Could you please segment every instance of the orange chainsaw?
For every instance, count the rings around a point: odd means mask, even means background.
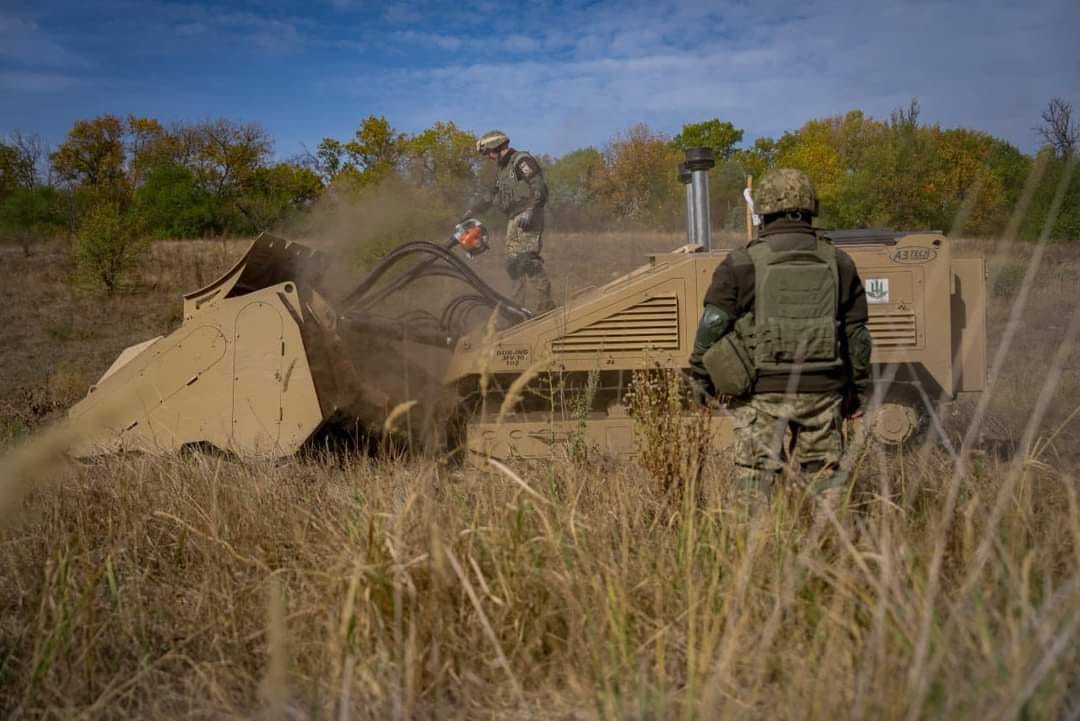
[[[489,232],[482,222],[473,218],[469,218],[456,225],[453,233],[447,244],[448,250],[459,245],[464,249],[468,258],[473,258],[487,251],[490,247],[488,242]]]

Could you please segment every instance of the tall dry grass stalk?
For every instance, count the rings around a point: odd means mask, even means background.
[[[980,461],[959,482],[959,516],[946,532],[938,515],[942,483],[952,472],[949,456],[933,452],[920,461],[856,464],[857,487],[849,511],[822,514],[796,491],[778,496],[766,511],[747,516],[735,502],[722,463],[704,470],[707,503],[674,502],[663,486],[633,466],[498,467],[506,483],[479,472],[447,473],[430,464],[353,459],[327,465],[297,461],[276,465],[244,465],[200,454],[175,459],[115,458],[78,467],[25,502],[26,513],[3,537],[1,709],[8,715],[33,718],[242,717],[255,712],[293,718],[741,718],[752,717],[981,718],[1020,708],[1030,718],[1057,718],[1076,708],[1080,612],[1080,521],[1074,477],[1032,466],[996,522],[991,522],[1004,465]],[[926,678],[911,678],[930,588],[931,561],[939,544],[945,548],[931,626]],[[887,490],[919,486],[909,503]],[[995,552],[983,562],[978,550],[988,542]],[[921,699],[911,691],[923,683],[930,691]]]

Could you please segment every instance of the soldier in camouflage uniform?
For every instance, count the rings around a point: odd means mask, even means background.
[[[510,147],[508,135],[498,130],[492,130],[479,137],[476,150],[498,164],[495,184],[475,202],[465,217],[481,212],[494,204],[508,216],[506,236],[507,272],[514,284],[513,299],[520,305],[525,306],[527,292],[530,287],[536,304],[535,310],[542,313],[554,307],[550,281],[545,272],[541,255],[544,224],[544,209],[548,192],[539,164],[531,154]]]
[[[852,258],[812,230],[811,219],[817,212],[817,197],[810,179],[799,170],[779,169],[770,171],[753,193],[754,211],[763,218],[759,237],[742,249],[731,252],[717,268],[704,300],[704,309],[690,362],[698,387],[710,394],[714,377],[722,388],[725,370],[713,361],[720,353],[706,354],[728,332],[741,339],[753,363],[751,393],[735,402],[735,459],[737,484],[749,495],[767,495],[781,478],[790,454],[798,461],[802,480],[819,493],[846,487],[847,479],[839,466],[843,452],[842,417],[860,417],[870,390],[871,337],[866,325],[868,314],[865,292]]]

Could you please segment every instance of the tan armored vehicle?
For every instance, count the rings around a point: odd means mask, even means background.
[[[634,427],[623,403],[634,371],[648,364],[685,369],[711,274],[728,251],[709,249],[707,171],[699,162],[687,187],[689,240],[686,246],[649,257],[643,266],[603,286],[581,290],[563,307],[536,317],[488,287],[452,249],[460,244],[472,255],[486,248],[486,231],[474,220],[459,226],[446,245],[418,242],[396,248],[357,286],[330,281],[328,259],[302,246],[263,235],[221,279],[185,297],[183,325],[172,334],[126,349],[69,416],[83,430],[79,456],[124,449],[158,452],[204,443],[244,456],[274,457],[292,454],[330,430],[377,432],[396,405],[414,399],[431,408],[435,385],[389,383],[410,362],[457,393],[454,427],[464,427],[463,445],[474,454],[528,458],[549,458],[584,428],[585,442],[612,454],[632,455],[638,452]],[[899,444],[915,435],[933,409],[963,393],[983,390],[986,379],[986,273],[983,259],[954,257],[948,238],[937,232],[843,231],[828,234],[854,258],[868,293],[878,401],[867,418],[872,433],[882,441]],[[437,313],[403,304],[414,281],[433,277],[457,286]],[[721,407],[713,420],[719,442],[729,439],[729,417]],[[512,390],[520,399],[500,418],[507,394],[526,371],[531,381]]]
[[[488,399],[472,405],[489,409],[488,418],[474,418],[468,427],[468,449],[493,456],[545,457],[579,429],[579,419],[553,412],[547,391],[523,401],[524,411],[495,422],[504,392],[520,373],[540,362],[562,376],[556,385],[585,388],[585,377],[593,373],[594,401],[587,419],[587,442],[617,454],[636,453],[633,425],[622,403],[632,372],[647,363],[676,368],[686,368],[705,294],[714,270],[728,251],[705,251],[701,245],[689,245],[675,251],[653,256],[640,268],[604,286],[581,291],[566,306],[497,334],[489,346],[481,329],[457,343],[448,377],[461,384],[464,397],[479,393],[481,374],[487,374]],[[953,257],[948,240],[939,233],[847,232],[833,234],[834,240],[854,258],[867,289],[876,372],[882,386],[880,406],[868,418],[873,435],[888,443],[901,443],[914,435],[927,418],[929,409],[964,392],[983,390],[986,378],[985,269],[983,259]],[[716,421],[722,438],[727,426],[721,410]],[[554,385],[542,378],[538,385]]]

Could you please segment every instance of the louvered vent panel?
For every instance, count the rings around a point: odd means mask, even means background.
[[[897,312],[895,313],[873,314],[868,318],[868,327],[871,333],[874,346],[881,348],[907,348],[918,347],[915,313],[909,312]]]
[[[658,350],[677,350],[679,346],[679,323],[678,300],[674,295],[653,297],[601,320],[592,323],[557,339],[553,343],[553,352],[557,354],[580,354],[604,352],[639,352],[647,349]]]

